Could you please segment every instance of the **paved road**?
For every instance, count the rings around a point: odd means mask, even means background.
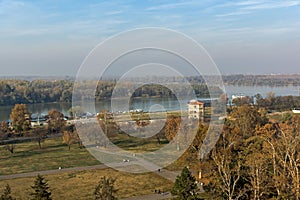
[[[0,176],[0,180],[4,180],[11,179],[19,178],[34,177],[38,175],[38,174],[43,175],[57,174],[61,173],[78,171],[91,170],[101,169],[105,169],[109,167],[103,164],[98,164],[100,165],[88,166],[75,167],[69,168],[57,169],[51,170],[39,171],[24,173],[14,174],[6,175],[2,175]],[[169,171],[163,169],[159,171],[161,172],[156,171],[155,173],[165,178],[170,180],[175,181],[175,180],[177,173]],[[119,168],[123,168],[127,167],[131,165],[138,164],[135,162],[127,163],[119,162],[121,163],[117,163],[111,164],[112,167]]]
[[[38,174],[43,175],[57,174],[61,173],[78,171],[91,170],[100,169],[104,169],[108,168],[106,165],[102,164],[98,165],[77,167],[60,169],[50,170],[41,171],[37,171],[33,172],[16,174],[6,175],[2,175],[0,176],[0,180],[4,180],[11,179],[19,178],[34,177],[38,175]],[[146,200],[155,200],[170,199],[171,195],[168,191],[167,193],[161,194],[152,194],[133,197],[122,199],[123,200],[141,200],[139,199]],[[156,172],[157,174],[168,179],[173,179],[175,174],[175,173],[165,170],[160,170],[160,172]],[[117,167],[124,166],[124,167],[132,165],[137,163],[131,162],[133,163],[124,163],[121,162],[113,164]]]
[[[103,164],[99,164],[101,165],[87,166],[77,167],[61,169],[49,170],[43,171],[39,171],[24,173],[17,174],[3,175],[0,176],[0,180],[14,179],[17,178],[33,177],[39,175],[37,174],[44,175],[57,174],[61,173],[77,171],[92,170],[99,169],[103,169],[107,168],[107,166]]]
[[[168,192],[165,194],[152,194],[139,196],[133,197],[122,199],[123,200],[156,200],[167,199],[171,199],[172,197],[170,193]]]
[[[33,172],[16,174],[6,175],[2,175],[0,176],[0,180],[4,180],[11,179],[19,178],[34,177],[38,175],[38,174],[43,175],[57,174],[61,173],[78,171],[91,170],[100,169],[104,169],[108,168],[106,165],[102,164],[98,165],[77,167],[61,169],[38,171]],[[153,200],[170,199],[172,195],[168,192],[164,194],[152,194],[139,196],[122,199],[125,200],[141,200],[139,199],[146,200]],[[155,172],[160,175],[169,177],[170,176],[169,171],[162,170],[159,172]],[[134,164],[132,163],[115,163],[115,166],[124,166],[124,167]],[[173,174],[172,172],[171,177]]]

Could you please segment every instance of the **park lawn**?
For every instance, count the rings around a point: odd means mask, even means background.
[[[128,136],[127,134],[117,134],[116,137],[110,138],[111,142],[112,142],[119,147],[123,149],[128,151],[132,151],[134,153],[138,153],[149,152],[158,150],[166,145],[167,145],[168,141],[165,139],[161,139],[160,144],[158,142],[156,138],[148,138],[146,139]]]
[[[15,144],[15,152],[12,154],[7,150],[5,145],[0,146],[0,175],[14,174],[21,173],[36,171],[41,171],[46,170],[57,169],[60,167],[65,168],[79,166],[87,166],[100,164],[100,162],[93,157],[85,148],[79,148],[78,145],[74,144],[71,146],[71,150],[69,151],[67,146],[63,144],[61,138],[53,138],[45,140],[42,144],[42,149],[39,149],[37,142],[30,142]]]
[[[37,142],[27,142],[15,144],[15,149],[13,155],[7,150],[5,145],[0,145],[0,175],[4,175],[47,170],[62,168],[66,168],[80,166],[91,166],[100,164],[100,162],[93,157],[85,148],[79,148],[78,144],[73,144],[69,152],[67,145],[63,144],[61,138],[48,138],[42,143],[42,147],[40,150]],[[118,135],[110,140],[123,149],[137,153],[148,152],[158,150],[168,143],[163,138],[160,145],[155,138],[147,139],[140,139],[129,136],[125,134],[116,134]]]
[[[48,180],[48,184],[52,193],[53,199],[66,199],[64,200],[73,199],[94,199],[93,193],[95,188],[101,177],[105,176],[108,177],[116,178],[115,186],[118,190],[116,195],[120,198],[123,198],[142,195],[153,193],[155,189],[159,189],[162,191],[169,191],[174,184],[170,181],[165,179],[154,173],[146,173],[136,174],[121,172],[107,168],[109,169],[95,170],[81,171],[64,173],[52,175],[45,175],[44,177]],[[7,184],[11,185],[12,195],[18,199],[28,199],[29,195],[32,191],[31,187],[33,184],[35,177],[30,178],[22,178],[0,181],[0,190]]]

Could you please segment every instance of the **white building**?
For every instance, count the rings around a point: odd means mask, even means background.
[[[196,100],[191,100],[188,104],[188,116],[190,119],[194,119],[203,120],[204,118],[204,111],[205,109],[204,102],[203,102]]]

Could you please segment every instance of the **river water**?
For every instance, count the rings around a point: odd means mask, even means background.
[[[295,86],[279,87],[274,87],[258,86],[254,87],[250,86],[234,86],[230,85],[225,87],[226,92],[230,98],[234,94],[250,96],[254,96],[255,94],[260,93],[264,98],[268,92],[274,92],[276,96],[286,96],[288,95],[299,96],[299,87]],[[161,105],[164,109],[168,111],[175,110],[180,110],[180,104],[177,99],[171,98],[142,98],[138,99],[135,99],[133,103],[131,104],[130,109],[142,109],[147,112],[153,105]],[[72,103],[43,103],[39,104],[33,104],[27,105],[28,109],[31,113],[47,114],[50,109],[54,109],[59,111],[66,115],[69,115],[68,111],[72,107]],[[85,105],[84,110],[89,112],[93,112],[95,107],[96,112],[103,110],[111,110],[110,107],[111,101],[105,101],[98,102],[94,105]],[[0,121],[8,120],[13,106],[0,106]],[[114,109],[114,111],[125,111],[123,106],[125,102],[120,101],[120,107]],[[185,99],[181,101],[181,105],[187,106],[187,102],[191,99]]]

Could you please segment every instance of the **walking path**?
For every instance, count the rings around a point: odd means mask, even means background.
[[[104,169],[108,168],[106,165],[102,164],[99,165],[89,166],[74,167],[70,168],[58,169],[51,170],[39,171],[24,173],[17,174],[3,175],[0,176],[0,180],[4,180],[11,179],[19,178],[34,177],[38,175],[38,174],[43,175],[57,174],[62,173],[78,171],[93,170],[100,169]],[[171,195],[168,191],[164,193],[160,194],[151,194],[133,197],[122,199],[125,200],[141,200],[139,199],[146,200],[156,200],[167,199],[171,199]],[[167,179],[172,180],[174,181],[177,173],[175,172],[170,171],[162,169],[158,171],[155,171],[155,173]],[[137,164],[138,162],[125,163],[119,162],[121,163],[113,163],[113,166],[118,167],[128,167],[128,166]],[[150,169],[149,164],[149,163],[146,163],[146,167],[147,165]]]
[[[167,199],[171,199],[172,197],[170,193],[168,192],[164,194],[152,194],[139,196],[133,197],[122,199],[123,200],[142,200],[140,199],[145,200],[156,200]]]
[[[57,174],[61,173],[77,171],[92,170],[98,169],[102,169],[109,168],[103,164],[99,164],[101,165],[87,166],[77,167],[61,169],[47,170],[43,171],[39,171],[24,173],[17,174],[3,175],[0,176],[0,180],[4,180],[11,179],[20,178],[33,177],[39,175],[37,174],[44,175]]]
[[[41,171],[36,171],[32,172],[15,174],[3,175],[0,176],[0,180],[4,180],[11,179],[20,178],[33,177],[39,175],[37,174],[44,175],[57,174],[61,173],[79,171],[92,170],[101,169],[105,169],[109,167],[103,164],[98,164],[100,165],[86,166],[75,167],[69,168],[57,169]],[[155,171],[155,173],[165,178],[170,180],[175,181],[177,173],[175,172],[169,171],[163,169],[159,171]],[[120,168],[125,168],[129,166],[138,164],[138,162],[130,162],[125,163],[121,162],[120,163],[116,163],[110,164],[111,167]]]

